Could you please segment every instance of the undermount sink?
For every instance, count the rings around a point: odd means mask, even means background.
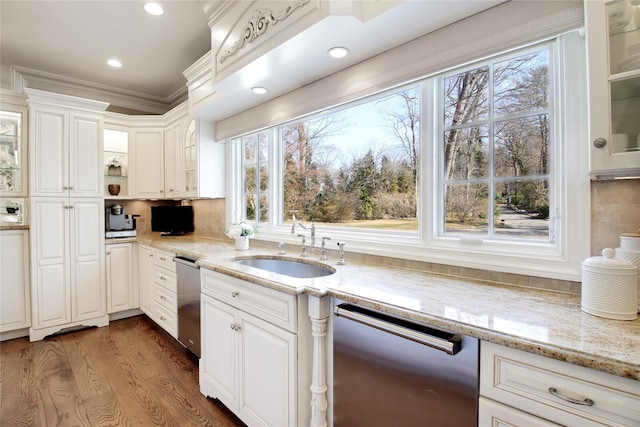
[[[234,259],[234,263],[252,267],[268,271],[274,273],[297,278],[314,278],[327,276],[335,273],[336,271],[333,267],[318,263],[313,263],[293,258],[287,258],[268,256],[254,256],[254,257]]]

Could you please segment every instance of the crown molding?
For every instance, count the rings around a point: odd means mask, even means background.
[[[149,114],[163,114],[186,100],[188,96],[186,85],[166,98],[162,98],[111,86],[95,83],[19,66],[11,66],[13,91],[21,91],[25,88],[29,88],[83,98],[93,99],[107,103],[114,106],[130,110],[143,112]]]

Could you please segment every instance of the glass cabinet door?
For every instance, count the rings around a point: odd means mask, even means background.
[[[184,143],[184,174],[185,190],[187,194],[194,195],[198,195],[197,156],[197,150],[198,136],[196,130],[196,120],[191,120],[187,128]]]
[[[610,149],[612,153],[622,153],[640,150],[640,85],[640,2],[633,0],[618,0],[606,4],[606,11],[608,27],[608,50],[611,124],[611,145]]]
[[[22,177],[24,172],[23,170],[24,160],[23,144],[27,143],[23,139],[23,117],[21,113],[6,111],[0,111],[0,193],[13,193],[18,194],[24,191]]]

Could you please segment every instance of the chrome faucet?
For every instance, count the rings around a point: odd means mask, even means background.
[[[295,234],[295,229],[298,224],[301,227],[306,230],[310,230],[310,248],[315,248],[315,229],[316,229],[314,220],[312,221],[310,226],[306,226],[299,221],[296,221],[292,226],[291,230],[291,234]]]

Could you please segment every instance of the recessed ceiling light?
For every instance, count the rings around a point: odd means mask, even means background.
[[[267,93],[267,89],[263,87],[253,87],[252,90],[254,93],[259,94],[265,94]]]
[[[163,15],[164,11],[161,5],[155,2],[148,2],[144,4],[144,8],[149,14],[156,15],[158,16]]]
[[[119,68],[122,67],[122,63],[119,60],[115,59],[109,59],[107,62],[108,65],[115,68]]]
[[[348,55],[349,54],[349,50],[347,48],[343,47],[334,47],[330,49],[329,49],[328,53],[331,57],[336,58],[342,58]]]

